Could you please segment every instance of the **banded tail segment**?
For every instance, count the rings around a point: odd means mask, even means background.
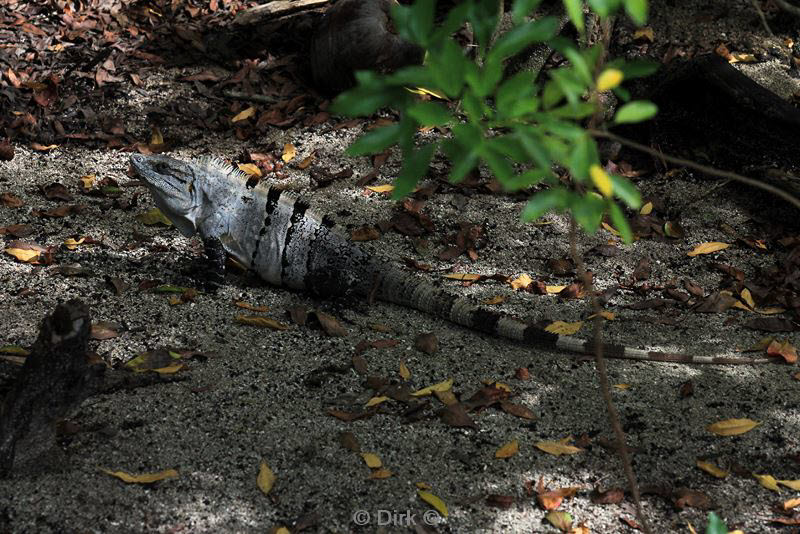
[[[527,324],[508,315],[483,308],[466,298],[456,296],[427,282],[391,266],[382,280],[379,299],[422,311],[468,328],[521,343],[530,346],[590,356],[595,356],[594,342],[548,332],[537,326]],[[695,356],[684,354],[642,350],[615,344],[603,344],[603,353],[606,358],[696,364],[754,364],[775,363],[774,359],[718,356]]]

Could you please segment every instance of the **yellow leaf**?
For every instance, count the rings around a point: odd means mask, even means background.
[[[517,278],[513,279],[510,283],[511,287],[516,290],[522,289],[526,289],[533,281],[531,277],[527,274],[524,273]]]
[[[409,380],[411,376],[411,374],[404,362],[401,362],[399,368],[399,374],[403,380]]]
[[[388,396],[376,396],[378,397],[373,397],[368,400],[365,406],[370,407],[378,405],[390,399]]]
[[[95,175],[85,175],[80,178],[81,183],[81,187],[86,191],[90,190],[94,185],[96,177]]]
[[[492,385],[497,389],[503,390],[510,393],[512,392],[512,388],[508,385],[504,383],[500,382],[493,382]]]
[[[756,306],[756,305],[753,299],[750,291],[746,287],[741,291],[740,295],[743,301],[753,310]]]
[[[592,164],[589,169],[590,178],[597,189],[605,197],[609,198],[612,194],[612,183],[610,178],[603,168],[597,164]]]
[[[383,184],[385,185],[372,186],[368,186],[365,188],[373,192],[380,193],[385,193],[393,191],[395,188],[395,186],[390,184]]]
[[[535,446],[546,453],[557,456],[567,454],[575,454],[583,451],[583,449],[573,446],[563,442],[541,441],[535,444]]]
[[[40,251],[36,250],[16,248],[10,248],[5,248],[5,252],[13,256],[19,260],[26,263],[34,263],[39,259]]]
[[[782,508],[787,511],[797,507],[800,507],[800,498],[793,498],[795,499],[790,499],[782,503]]]
[[[284,144],[284,147],[282,156],[282,160],[287,163],[293,159],[296,155],[296,149],[294,145],[290,143]]]
[[[563,532],[568,532],[571,528],[573,520],[572,516],[568,512],[555,510],[552,510],[546,514],[545,519],[555,527]]]
[[[608,231],[613,235],[619,237],[621,236],[620,232],[605,222],[601,222],[601,226]]]
[[[156,125],[151,128],[151,134],[150,145],[163,145],[164,143],[163,135],[160,130]]]
[[[607,320],[613,320],[615,319],[615,315],[613,312],[607,311],[601,311],[599,314],[601,317]],[[586,320],[595,318],[598,314],[591,314]]]
[[[389,470],[385,468],[381,468],[373,471],[372,472],[369,477],[371,479],[385,479],[393,476],[393,473]]]
[[[233,122],[238,122],[254,116],[256,111],[255,107],[251,106],[240,112],[230,120]]]
[[[269,308],[265,306],[256,306],[248,303],[244,301],[234,301],[234,305],[241,308],[256,312],[265,312],[269,311]]]
[[[654,42],[654,30],[650,27],[644,27],[634,30],[634,40],[646,40],[651,43]]]
[[[741,53],[735,52],[731,54],[730,63],[735,63],[739,62],[752,63],[757,61],[757,58],[753,54],[747,53]]]
[[[770,475],[760,475],[754,473],[753,476],[762,486],[768,489],[776,492],[780,492],[780,488],[778,487],[776,479]]]
[[[453,379],[451,378],[441,382],[424,388],[410,394],[416,397],[423,396],[427,396],[437,391],[446,391],[452,389]]]
[[[631,387],[630,384],[622,383],[618,384],[614,384],[613,387],[617,389],[624,390],[626,390],[630,388]]]
[[[236,315],[235,317],[235,321],[241,324],[260,327],[269,328],[275,330],[287,330],[289,327],[273,319],[259,316]]]
[[[439,401],[443,404],[447,406],[453,405],[458,403],[458,400],[452,391],[448,390],[449,391],[434,391],[434,394]]]
[[[519,445],[517,440],[513,440],[499,448],[495,453],[495,458],[502,459],[509,458],[517,454],[519,449]]]
[[[555,294],[559,293],[568,286],[564,285],[548,285],[546,286],[545,287],[546,293],[551,294]]]
[[[414,485],[419,489],[424,490],[428,490],[432,489],[432,486],[424,482],[418,482]]]
[[[280,526],[275,529],[269,534],[291,534],[290,530],[286,527],[284,526]]]
[[[764,308],[757,308],[755,311],[760,314],[765,315],[774,315],[783,313],[787,310],[785,308],[775,307],[768,307]]]
[[[597,79],[596,85],[598,91],[607,91],[616,87],[624,80],[624,73],[618,69],[613,68],[609,68],[601,72]]]
[[[163,375],[176,373],[181,370],[184,366],[184,364],[176,364],[174,365],[153,369],[151,370],[155,372]]]
[[[148,473],[136,475],[121,471],[114,471],[100,467],[100,470],[127,483],[148,484],[170,478],[174,478],[179,476],[178,472],[174,469],[169,469],[154,473]]]
[[[730,244],[721,242],[706,242],[697,245],[693,250],[686,254],[691,257],[703,254],[708,254],[729,248]]]
[[[503,295],[498,295],[491,298],[482,301],[482,304],[487,305],[494,305],[499,304],[505,302],[505,301],[507,297]]]
[[[362,452],[361,455],[365,462],[368,467],[372,469],[382,468],[382,462],[379,457],[375,454],[366,452]]]
[[[265,460],[261,459],[259,467],[259,471],[257,477],[257,486],[265,495],[270,493],[270,492],[273,487],[277,477],[268,465]]]
[[[653,210],[653,206],[652,202],[648,202],[643,205],[640,209],[640,215],[649,215]]]
[[[422,87],[416,87],[412,88],[405,88],[410,92],[417,94],[424,95],[428,95],[432,96],[441,100],[449,100],[445,94],[439,91]]]
[[[78,246],[85,242],[86,238],[84,237],[77,240],[73,239],[74,238],[69,238],[64,241],[65,246],[70,250],[75,250]]]
[[[543,329],[549,332],[561,335],[573,335],[581,329],[583,322],[579,321],[570,323],[562,321],[555,321],[547,326]]]
[[[796,491],[800,491],[800,480],[777,480],[777,483],[781,485],[785,486]]]
[[[697,460],[696,463],[697,467],[711,475],[715,477],[720,479],[724,478],[728,476],[729,472],[724,470],[713,464],[709,462],[705,461]]]
[[[296,164],[299,169],[303,170],[309,167],[313,161],[314,159],[314,154],[312,154],[304,158],[300,163]]]
[[[443,277],[456,280],[469,281],[476,281],[481,279],[482,275],[478,274],[460,273],[450,273],[443,275]]]
[[[154,208],[143,213],[139,214],[135,217],[138,221],[146,225],[150,226],[158,224],[161,224],[165,226],[172,226],[172,222],[157,208]]]
[[[427,491],[418,490],[418,496],[424,501],[432,506],[440,515],[444,517],[448,517],[448,510],[446,504],[437,496]]]
[[[257,165],[250,163],[245,164],[238,164],[237,166],[241,171],[250,176],[261,177],[262,175],[261,169]]]
[[[742,434],[748,432],[760,424],[761,423],[748,419],[728,419],[710,425],[706,428],[711,432],[721,436],[730,436]]]

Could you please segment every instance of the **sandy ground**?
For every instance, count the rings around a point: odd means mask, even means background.
[[[123,188],[123,198],[138,196],[138,205],[127,210],[107,206],[108,199],[80,195],[77,182],[87,173],[127,183],[127,153],[67,145],[43,154],[17,144],[15,159],[0,164],[0,192],[11,191],[25,201],[21,208],[0,207],[0,226],[27,223],[36,228],[29,240],[58,247],[57,264],[77,264],[92,271],[85,277],[64,277],[48,267],[26,265],[5,254],[0,257],[0,344],[28,346],[35,339],[40,319],[59,302],[78,297],[90,305],[94,320],[119,323],[120,336],[91,344],[109,362],[126,361],[140,352],[166,346],[195,350],[209,357],[189,362],[188,380],[90,397],[73,419],[80,429],[48,457],[24,468],[0,485],[0,532],[265,532],[279,526],[325,532],[405,532],[412,516],[418,532],[555,532],[527,489],[541,480],[550,488],[580,487],[560,508],[594,532],[631,532],[621,518],[634,518],[633,504],[593,505],[590,491],[625,486],[618,458],[600,443],[612,438],[593,363],[492,338],[395,306],[316,302],[306,296],[263,284],[251,276],[229,275],[225,288],[181,305],[170,305],[167,296],[136,288],[144,280],[190,285],[186,272],[199,252],[198,241],[183,238],[172,228],[143,226],[135,217],[153,206],[144,187]],[[800,383],[787,366],[696,366],[612,361],[609,370],[614,399],[635,452],[633,464],[642,485],[692,489],[705,494],[729,527],[751,532],[779,532],[770,522],[772,507],[799,492],[765,490],[749,472],[791,480],[800,479]],[[709,292],[718,287],[723,274],[709,266],[715,261],[733,264],[749,276],[776,259],[737,245],[715,255],[690,258],[686,254],[697,242],[730,240],[720,227],[727,224],[740,235],[762,235],[772,222],[796,218],[796,213],[769,197],[730,185],[707,193],[716,183],[685,172],[670,176],[648,175],[638,181],[644,195],[679,213],[685,240],[639,240],[610,257],[590,253],[586,259],[601,289],[629,280],[639,259],[651,259],[651,286],[689,278]],[[526,225],[518,221],[525,198],[443,185],[425,208],[435,225],[430,256],[418,254],[407,237],[391,232],[363,246],[396,262],[409,256],[439,269],[470,273],[547,276],[546,260],[567,254],[567,219],[549,214],[544,224]],[[390,400],[375,416],[347,423],[328,414],[328,409],[357,412],[371,396],[363,377],[349,367],[357,342],[363,340],[397,339],[397,346],[365,351],[368,374],[398,380],[401,363],[409,369],[412,390],[453,378],[453,390],[465,400],[491,380],[510,385],[513,401],[535,412],[533,421],[490,408],[473,415],[477,428],[453,428],[433,415],[440,405],[434,398],[422,419],[407,423],[400,403]],[[617,316],[604,333],[614,341],[637,347],[660,347],[696,354],[731,353],[753,345],[766,334],[742,328],[748,313],[698,314],[677,306],[636,312],[625,306],[661,294],[619,291],[607,305]],[[366,158],[346,159],[341,152],[363,127],[336,130],[326,124],[280,131],[260,143],[295,144],[299,160],[311,153],[333,171],[352,166],[354,176],[311,191],[308,171],[290,168],[284,184],[306,195],[321,212],[333,213],[347,230],[384,220],[397,208],[393,200],[355,185],[356,178],[370,171]],[[467,287],[443,279],[452,291],[484,300],[503,294],[508,299],[497,308],[527,319],[579,320],[587,315],[586,303],[514,291],[507,285],[489,281]],[[317,328],[291,325],[287,331],[272,331],[235,324],[235,299],[270,308],[264,315],[289,324],[284,309],[298,304],[331,312],[350,334],[331,338]],[[157,69],[126,101],[108,104],[125,111],[130,130],[145,139],[144,110],[165,103],[165,87],[187,90],[173,81],[187,70]],[[177,120],[166,127],[170,137],[186,140],[173,154],[182,157],[211,153],[231,157],[260,145],[185,128]],[[687,522],[700,530],[708,512],[694,508],[676,509],[672,499],[650,494],[642,501],[654,532],[687,532]],[[486,223],[486,240],[477,260],[437,261],[440,239],[455,232],[459,222]],[[86,208],[82,213],[54,219],[35,217],[30,211],[55,207],[38,189],[55,181],[64,184]],[[140,473],[176,469],[181,476],[151,485],[125,484],[99,468]],[[341,445],[343,431],[353,433],[362,451],[377,454],[393,476],[374,481],[361,455]],[[737,437],[716,437],[705,427],[727,418],[748,418],[761,422],[755,430]],[[538,450],[536,442],[585,436],[587,447],[578,454],[556,457]],[[445,519],[417,496],[420,482],[446,503],[450,514]],[[263,459],[278,477],[269,496],[260,491],[255,481]],[[440,350],[430,355],[413,348],[415,337],[428,331],[436,334]],[[694,466],[702,458],[735,472],[717,480]],[[60,246],[67,237],[88,235],[102,243],[69,251]],[[580,240],[583,251],[614,239],[603,231]],[[495,459],[495,450],[515,439],[520,451],[509,459]],[[389,182],[400,167],[395,155],[381,170],[380,183]],[[508,510],[486,504],[488,495],[514,496]],[[104,278],[119,277],[132,287],[118,296]],[[681,399],[678,388],[691,379],[695,394]],[[529,381],[514,377],[519,367],[530,369]],[[549,277],[549,284],[568,283],[570,278]],[[390,332],[375,331],[374,324],[389,326]],[[420,274],[438,280],[441,271]]]

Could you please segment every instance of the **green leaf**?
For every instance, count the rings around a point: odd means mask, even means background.
[[[499,13],[499,4],[497,0],[474,0],[468,3],[470,7],[467,18],[472,26],[474,35],[481,48],[487,46],[497,24]]]
[[[415,120],[419,124],[423,126],[437,126],[448,123],[452,120],[452,116],[449,110],[442,105],[433,102],[417,101],[405,110],[407,115]]]
[[[513,56],[532,44],[545,41],[554,37],[559,28],[558,20],[551,16],[517,26],[502,36],[493,46],[487,57],[487,60],[493,58],[501,61]]]
[[[549,112],[555,117],[559,118],[572,119],[576,120],[591,116],[595,111],[595,106],[588,102],[582,101],[574,103],[569,103],[560,107],[552,109]]]
[[[433,29],[434,10],[435,6],[435,0],[417,0],[410,6],[403,6],[398,4],[392,5],[392,13],[397,31],[398,35],[411,42],[416,43],[422,46],[427,46]]]
[[[448,39],[437,52],[431,56],[432,58],[429,70],[429,74],[434,81],[436,86],[440,88],[449,98],[455,98],[460,94],[465,82],[465,71],[472,62],[465,58],[461,49],[456,43]]]
[[[546,212],[553,210],[562,211],[566,208],[570,200],[571,195],[566,189],[561,187],[537,193],[531,197],[523,210],[521,218],[525,222],[529,222],[538,218]]]
[[[378,109],[392,105],[397,107],[409,98],[404,89],[397,87],[388,87],[375,73],[368,71],[360,71],[356,73],[356,78],[359,84],[354,88],[337,96],[330,108],[331,112],[349,116],[363,116],[372,114]]]
[[[579,77],[580,81],[587,86],[591,85],[593,82],[593,77],[589,65],[583,55],[570,42],[570,45],[566,47],[561,47],[561,51],[569,61],[574,71]]]
[[[714,512],[710,512],[708,518],[708,522],[705,534],[726,534],[729,532],[725,524]]]
[[[529,160],[527,151],[517,136],[511,134],[492,137],[485,142],[495,152],[509,157],[516,162],[521,163],[525,163]]]
[[[568,16],[573,24],[580,33],[583,33],[584,29],[584,24],[582,8],[582,0],[562,0],[567,11]]]
[[[520,143],[524,148],[529,157],[534,161],[537,166],[543,169],[549,169],[552,163],[551,158],[545,147],[540,141],[538,135],[534,132],[532,128],[526,129],[519,128],[516,133]]]
[[[377,153],[394,144],[398,141],[402,131],[401,123],[396,123],[391,125],[376,129],[360,137],[346,149],[346,154],[352,156],[359,156],[369,154]]]
[[[634,100],[622,106],[616,113],[614,120],[616,124],[641,122],[655,116],[658,110],[657,106],[651,102],[640,100]]]
[[[609,67],[617,68],[623,72],[626,80],[648,76],[656,72],[660,68],[660,64],[650,60],[637,59],[635,60],[623,61],[615,61],[616,64],[609,63]]]
[[[470,8],[469,2],[462,2],[457,5],[448,11],[445,21],[435,30],[431,37],[429,45],[429,49],[436,51],[439,44],[449,40],[450,36],[461,28],[464,22],[467,18],[467,14]]]
[[[519,24],[523,22],[526,16],[532,12],[540,4],[541,0],[515,0],[512,9],[512,20],[514,24]]]
[[[574,196],[569,206],[573,216],[578,223],[587,233],[592,234],[597,230],[599,226],[606,208],[606,202],[598,195],[592,192],[588,192],[582,197]]]
[[[641,196],[635,185],[627,179],[617,175],[611,174],[612,186],[614,193],[614,195],[632,209],[638,209],[641,205]]]
[[[602,17],[607,17],[611,12],[611,6],[609,0],[588,0],[589,5],[593,11]]]
[[[588,174],[588,170],[590,165],[599,161],[597,150],[594,140],[588,134],[584,134],[573,143],[573,148],[568,161],[566,162],[572,176],[579,181],[586,181]]]
[[[514,173],[513,169],[506,157],[498,148],[496,144],[490,142],[484,144],[481,151],[479,152],[498,181],[505,186],[510,182]]]
[[[633,239],[633,234],[630,226],[620,207],[612,201],[608,201],[608,209],[611,221],[614,228],[619,231],[622,238],[625,243],[630,243]]]
[[[421,66],[407,66],[396,71],[390,75],[384,76],[383,80],[385,84],[394,86],[403,87],[409,86],[414,87],[429,87],[436,86],[433,74],[428,67]]]
[[[571,69],[558,69],[550,72],[551,79],[557,84],[562,93],[570,103],[577,104],[580,100],[582,95],[587,87]]]
[[[478,149],[473,147],[465,148],[453,139],[444,142],[442,147],[445,153],[453,163],[451,169],[448,179],[451,183],[456,183],[460,181],[473,169],[477,166],[479,159]]]
[[[425,175],[429,167],[430,161],[439,143],[433,142],[411,151],[407,154],[404,154],[402,169],[395,183],[395,188],[392,194],[392,198],[397,199],[401,198],[409,194],[415,187],[421,177]]]
[[[537,111],[538,105],[538,99],[533,96],[534,92],[534,74],[529,71],[522,71],[502,83],[498,88],[496,92],[495,100],[498,113],[502,118],[513,118]]]
[[[524,189],[536,184],[549,177],[553,174],[549,169],[533,169],[512,177],[504,186],[509,191],[516,191]]]
[[[637,25],[641,26],[645,24],[647,20],[648,8],[647,0],[625,0],[625,5],[626,11],[631,18]]]

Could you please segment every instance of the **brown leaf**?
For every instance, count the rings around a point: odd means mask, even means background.
[[[691,281],[684,278],[683,282],[684,288],[692,295],[696,297],[701,297],[705,294],[703,288]]]
[[[438,349],[438,340],[434,333],[426,333],[418,336],[415,341],[415,348],[418,350],[427,354],[434,354]]]
[[[463,427],[476,428],[476,425],[467,413],[467,412],[463,404],[458,403],[448,405],[439,411],[439,415],[444,423],[453,427]]]
[[[624,490],[620,488],[613,488],[605,491],[594,491],[591,496],[591,502],[595,504],[620,504],[624,499]]]
[[[357,439],[353,433],[346,431],[340,433],[339,437],[339,441],[341,445],[345,448],[354,452],[359,453],[361,449],[360,445]]]
[[[768,355],[782,357],[786,363],[793,364],[797,362],[797,353],[796,349],[788,340],[780,342],[776,340],[773,340],[768,347],[766,351]]]
[[[688,380],[681,384],[679,391],[679,398],[686,398],[692,396],[694,393],[695,386],[693,380]]]
[[[465,404],[470,411],[480,407],[487,407],[499,402],[509,397],[510,394],[507,390],[493,386],[487,386],[476,392]]]
[[[360,227],[353,230],[351,234],[351,240],[359,242],[362,241],[367,241],[379,239],[381,235],[377,228],[373,226],[369,225],[365,225]]]
[[[699,313],[721,313],[731,308],[739,301],[731,295],[724,292],[716,291],[703,300],[701,304],[695,308],[695,311]]]
[[[505,510],[509,509],[513,505],[515,500],[514,496],[494,494],[487,495],[486,504],[489,506]]]
[[[320,323],[324,331],[331,337],[343,337],[348,335],[347,331],[338,321],[334,316],[319,311],[315,311],[315,315]]]
[[[361,356],[359,354],[355,354],[352,358],[352,364],[354,369],[358,374],[362,375],[366,375],[368,372],[368,368],[366,360]]]
[[[501,401],[500,404],[501,409],[505,412],[520,418],[531,420],[535,420],[536,418],[535,414],[528,408],[524,406],[505,401]]]
[[[272,329],[273,330],[287,330],[288,327],[276,320],[262,316],[242,315],[236,315],[234,319],[238,323],[246,325]]]
[[[287,308],[286,310],[289,315],[291,320],[296,324],[302,326],[307,323],[308,313],[306,307],[301,305],[294,305]]]
[[[63,184],[56,182],[45,186],[40,187],[42,194],[49,200],[73,201],[73,196]]]
[[[26,224],[14,224],[4,227],[0,227],[0,234],[7,234],[17,238],[24,238],[29,236],[33,234],[34,230],[33,226]]]
[[[521,368],[517,368],[515,372],[515,376],[518,380],[525,381],[530,380],[531,377],[528,368],[523,367]]]
[[[129,284],[122,279],[118,277],[114,277],[106,276],[105,279],[106,283],[110,285],[114,289],[115,293],[119,296],[130,288],[130,284]]]
[[[687,508],[687,507],[705,510],[711,509],[713,505],[710,498],[705,494],[699,491],[693,490],[686,488],[678,488],[675,492],[673,496],[675,506],[680,509]]]
[[[0,202],[5,206],[11,208],[15,208],[23,206],[24,202],[18,197],[12,193],[8,192],[3,192],[5,193],[0,194]]]
[[[651,274],[651,263],[649,259],[645,258],[641,258],[637,264],[632,274],[633,279],[638,281],[645,280],[649,278]]]
[[[744,327],[751,329],[772,332],[791,332],[797,329],[794,323],[790,320],[777,317],[758,317],[747,320],[744,324]]]

